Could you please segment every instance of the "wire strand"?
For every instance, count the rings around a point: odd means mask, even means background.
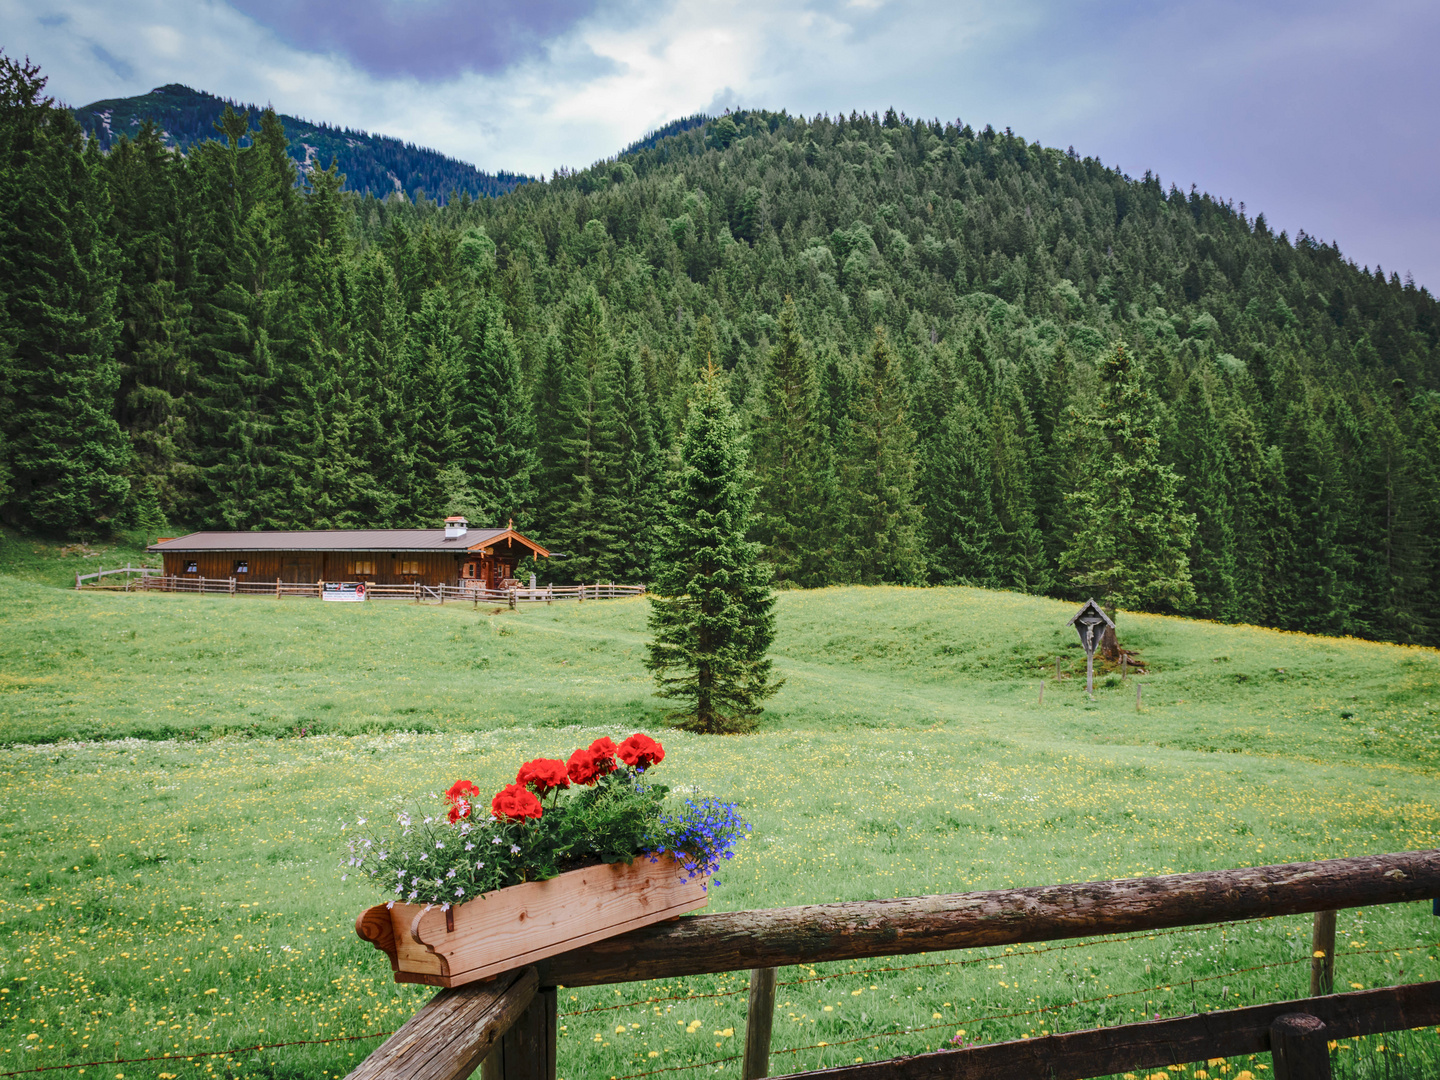
[[[1252,966],[1212,975],[1173,981],[1131,991],[1124,991],[1032,1009],[987,1015],[859,1037],[771,1051],[771,1055],[800,1053],[804,1051],[871,1041],[880,1041],[932,1031],[997,1020],[1040,1015],[1078,1006],[1154,992],[1189,983],[1209,982],[1258,971],[1309,963],[1313,957],[1306,956],[1290,960]],[[740,1054],[682,1066],[676,1066],[610,1078],[610,1080],[633,1080],[662,1073],[690,1070],[737,1060]],[[1355,951],[1345,955],[1359,955],[1413,951],[1432,948],[1431,943],[1398,949],[1387,948]]]

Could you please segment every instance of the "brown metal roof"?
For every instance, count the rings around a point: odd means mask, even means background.
[[[274,551],[446,551],[465,552],[491,546],[508,538],[530,548],[538,555],[549,555],[548,551],[512,529],[469,529],[461,537],[447,538],[445,529],[212,532],[198,532],[150,545],[146,550],[156,552],[230,551],[239,552]]]

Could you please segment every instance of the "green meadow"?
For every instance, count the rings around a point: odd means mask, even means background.
[[[647,605],[643,599],[521,608],[95,593],[63,589],[79,567],[139,561],[124,545],[68,553],[6,535],[0,567],[0,1073],[75,1065],[50,1077],[341,1077],[431,993],[392,983],[385,958],[353,935],[353,916],[379,897],[340,879],[341,825],[403,799],[423,803],[461,776],[495,789],[531,756],[561,756],[601,734],[655,733],[669,751],[655,778],[736,799],[755,830],[710,896],[713,911],[1220,868],[1440,846],[1440,654],[1429,650],[1122,614],[1121,639],[1145,659],[1144,675],[1101,670],[1089,702],[1066,603],[972,589],[832,589],[781,595],[775,669],[786,680],[755,736],[704,738],[669,729],[641,664]],[[776,1073],[1307,994],[1310,919],[1299,917],[1113,939],[782,970],[774,1040]],[[746,983],[743,974],[561,992],[560,1075],[570,1080],[643,1074],[738,1077]],[[1415,904],[1341,913],[1338,988],[1440,978],[1440,919]],[[1339,1043],[1333,1056],[1340,1077],[1432,1077],[1440,1073],[1440,1040],[1434,1029]],[[1270,1063],[1264,1056],[1179,1064],[1164,1077],[1258,1080]]]

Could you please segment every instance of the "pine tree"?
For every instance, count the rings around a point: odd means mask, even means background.
[[[273,161],[257,146],[241,150],[240,141],[249,134],[248,117],[227,108],[218,126],[226,137],[226,145],[202,144],[193,165],[200,187],[194,341],[199,387],[195,433],[205,495],[198,508],[205,521],[233,529],[253,528],[285,518],[289,482],[282,463],[279,430],[293,313],[291,226],[282,216],[290,206],[288,175],[276,175]]]
[[[1094,596],[1109,609],[1176,610],[1196,601],[1189,566],[1189,552],[1196,520],[1183,512],[1178,493],[1180,477],[1159,459],[1159,443],[1141,369],[1120,342],[1102,364],[1098,412],[1087,420],[1102,446],[1083,487],[1071,496],[1072,511],[1079,527],[1061,558],[1060,568],[1074,591]]]
[[[992,497],[997,529],[994,540],[998,575],[1002,584],[1029,592],[1044,592],[1051,586],[1042,538],[1037,525],[1032,481],[1033,423],[1017,378],[1003,380],[997,390],[990,416]]]
[[[619,541],[613,520],[607,520],[604,511],[611,503],[611,487],[620,479],[612,473],[619,453],[619,418],[616,407],[618,364],[603,305],[594,286],[587,288],[566,311],[559,336],[557,417],[550,429],[551,444],[543,449],[548,471],[542,497],[553,504],[547,540],[567,556],[561,571],[572,580],[596,580],[613,570]]]
[[[760,407],[755,417],[751,441],[751,457],[755,479],[756,512],[753,538],[760,543],[777,581],[803,586],[823,584],[825,568],[825,519],[830,509],[825,502],[825,442],[817,414],[818,389],[809,348],[800,334],[794,301],[787,298],[780,317],[777,342],[768,355]]]
[[[663,499],[660,460],[639,351],[626,349],[618,359],[609,387],[610,396],[604,419],[609,432],[597,442],[605,454],[598,471],[606,480],[597,493],[595,508],[597,521],[606,540],[601,554],[597,554],[595,573],[598,580],[647,581],[652,572],[658,506]]]
[[[994,486],[988,419],[969,396],[968,387],[955,381],[947,357],[938,357],[935,372],[918,397],[929,417],[928,430],[921,447],[917,495],[923,505],[927,567],[934,583],[992,585],[1000,579],[994,543],[1000,530],[992,499]]]
[[[859,383],[852,407],[847,457],[843,471],[843,486],[849,503],[847,516],[849,550],[843,560],[848,579],[859,583],[919,583],[925,575],[925,559],[920,547],[920,510],[914,499],[916,476],[915,435],[909,419],[903,377],[895,364],[883,329],[877,329],[867,362],[861,368]]]
[[[1197,523],[1190,550],[1190,566],[1197,599],[1193,613],[1209,619],[1231,620],[1236,617],[1238,603],[1234,533],[1230,491],[1232,468],[1214,407],[1212,389],[1201,368],[1191,370],[1175,407],[1175,460],[1183,475],[1179,490],[1182,504]]]
[[[283,389],[283,430],[279,439],[279,454],[290,490],[283,506],[277,509],[278,522],[292,528],[352,528],[378,524],[371,514],[376,482],[359,429],[367,427],[363,367],[357,364],[353,336],[352,277],[345,271],[351,247],[340,193],[343,180],[332,168],[311,173],[296,250],[294,341]]]
[[[80,128],[68,111],[54,108],[41,94],[45,81],[34,68],[0,55],[0,196],[7,210],[0,218],[0,293],[4,306],[0,329],[8,357],[5,396],[0,402],[0,436],[5,442],[11,492],[5,506],[6,519],[23,528],[55,532],[99,532],[118,518],[130,500],[130,448],[113,416],[121,375],[114,355],[117,337],[115,252],[105,233],[109,208],[100,180],[101,162],[96,152],[87,153]]]
[[[499,525],[512,518],[524,526],[535,502],[531,479],[536,469],[534,412],[524,392],[519,354],[497,298],[483,293],[477,302],[462,359],[454,419],[457,438],[456,464],[461,468],[486,516],[480,519]]]
[[[753,731],[764,700],[779,687],[770,681],[771,663],[766,657],[775,629],[769,569],[759,560],[759,546],[746,540],[751,502],[741,436],[733,416],[724,380],[713,364],[707,366],[693,392],[681,444],[679,478],[667,507],[659,545],[649,624],[653,637],[646,657],[661,696],[682,704],[674,715],[689,729],[706,733]]]
[[[135,458],[134,485],[147,505],[144,516],[162,530],[165,514],[186,514],[196,480],[190,434],[188,395],[192,387],[189,335],[190,312],[187,296],[189,208],[181,197],[182,159],[164,146],[155,123],[146,120],[133,143],[123,135],[107,157],[104,172],[113,209],[111,232],[121,259],[117,306],[121,334],[117,350],[122,382],[117,398],[117,418],[128,434]]]
[[[441,288],[426,290],[418,312],[412,318],[404,357],[401,396],[413,465],[408,488],[402,494],[396,515],[410,527],[433,527],[442,510],[458,496],[464,499],[463,478],[454,472],[460,437],[455,424],[456,403],[461,375],[462,347],[448,295]]]

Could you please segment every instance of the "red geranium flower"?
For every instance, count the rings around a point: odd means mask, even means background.
[[[472,808],[470,801],[464,798],[456,798],[452,803],[448,813],[448,821],[452,824],[470,815]]]
[[[620,758],[631,766],[642,769],[663,761],[665,754],[661,744],[645,735],[637,733],[622,742],[617,751]]]
[[[480,794],[480,789],[469,780],[458,780],[446,792],[445,797],[450,803],[455,803],[461,800],[468,800],[472,799]]]
[[[595,755],[589,750],[582,747],[573,752],[568,761],[567,768],[569,779],[574,783],[582,785],[592,785],[597,779],[600,774],[597,769]]]
[[[520,783],[508,785],[495,795],[492,801],[492,810],[496,816],[513,821],[522,821],[527,818],[539,819],[543,812],[539,799]]]
[[[570,784],[566,764],[558,760],[541,758],[530,761],[521,767],[516,778],[516,783],[531,788],[538,795],[543,796],[552,790],[567,788]]]
[[[617,748],[613,741],[606,736],[593,741],[589,749],[595,768],[595,774],[597,778],[608,774],[616,769],[615,756],[617,752]]]

